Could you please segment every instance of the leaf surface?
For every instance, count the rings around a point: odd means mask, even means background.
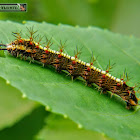
[[[57,73],[54,69],[50,68],[44,68],[40,65],[36,64],[29,64],[29,62],[18,59],[8,55],[5,57],[0,57],[0,68],[1,66],[0,76],[7,80],[9,80],[11,85],[15,87],[20,90],[24,94],[26,94],[28,98],[39,102],[51,109],[51,111],[57,113],[61,114],[65,114],[71,119],[78,124],[82,125],[86,129],[97,131],[115,139],[140,139],[140,121],[139,117],[140,115],[140,111],[131,111],[125,109],[125,103],[119,98],[115,96],[111,98],[107,95],[101,95],[96,89],[87,87],[85,85],[81,80],[76,80],[72,82],[66,74],[62,73]],[[96,66],[105,69],[110,59],[112,63],[116,63],[116,67],[112,70],[112,75],[119,77],[121,72],[122,74],[125,69],[132,74],[129,75],[134,78],[128,82],[131,86],[138,82],[140,78],[140,54],[139,56],[140,48],[140,40],[133,37],[122,36],[122,35],[109,32],[109,31],[91,27],[87,28],[77,27],[77,28],[66,25],[61,25],[57,26],[45,23],[28,22],[24,25],[8,21],[3,23],[1,20],[0,27],[0,31],[1,39],[4,43],[8,43],[14,39],[11,35],[12,30],[14,32],[22,30],[23,38],[27,32],[26,26],[30,27],[34,25],[35,28],[39,30],[39,35],[45,35],[50,38],[51,36],[54,43],[52,49],[58,50],[60,39],[64,42],[67,40],[65,52],[69,54],[69,55],[73,55],[74,50],[77,46],[82,49],[81,60],[89,62],[93,50],[95,56],[99,56]]]

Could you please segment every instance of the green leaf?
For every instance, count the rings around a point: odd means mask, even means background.
[[[45,119],[49,113],[45,111],[44,107],[42,106],[40,106],[36,108],[28,115],[27,115],[19,121],[12,126],[8,128],[6,128],[0,131],[0,139],[3,140],[33,140],[36,134],[39,133],[39,132],[45,124],[44,119],[45,121]]]
[[[98,133],[92,131],[88,131],[83,129],[79,129],[76,124],[72,122],[72,121],[68,119],[64,119],[62,116],[54,114],[50,114],[47,118],[46,116],[46,121],[45,119],[46,124],[38,134],[36,137],[36,140],[67,140],[94,140],[92,139],[101,140],[105,140],[109,139]]]
[[[104,140],[109,139],[103,136],[103,135],[96,132],[86,130],[82,129],[78,129],[77,125],[75,123],[68,119],[64,119],[62,116],[50,113],[50,112],[45,111],[44,107],[42,106],[40,106],[32,111],[32,113],[31,113],[13,125],[12,127],[6,128],[0,131],[0,139],[3,140],[27,140],[33,140],[31,139],[38,140],[62,140],[72,140],[70,139],[77,140],[87,140],[85,139],[91,140],[95,139],[100,140]]]
[[[126,110],[124,102],[119,98],[114,95],[112,99],[107,95],[101,95],[96,89],[92,88],[86,87],[83,82],[79,80],[71,81],[70,78],[63,73],[58,73],[53,69],[49,68],[43,68],[42,66],[35,64],[29,64],[29,62],[18,59],[8,55],[7,54],[5,58],[1,57],[0,60],[0,68],[1,66],[0,76],[10,81],[11,85],[19,89],[22,93],[27,95],[28,98],[39,102],[51,109],[51,111],[62,114],[66,114],[70,119],[83,126],[84,128],[102,133],[112,138],[119,139],[138,139],[140,136],[140,118],[139,120],[140,111],[135,111]],[[14,31],[22,30],[23,36],[27,33],[25,26],[33,26],[39,30],[39,34],[44,35],[51,37],[54,44],[51,48],[58,50],[59,41],[62,40],[62,42],[67,41],[66,53],[73,55],[74,50],[77,44],[78,48],[82,48],[82,52],[81,59],[87,62],[89,62],[92,51],[94,51],[94,55],[98,56],[97,66],[105,69],[110,59],[112,63],[116,63],[116,66],[113,70],[112,75],[119,77],[123,72],[125,67],[128,72],[132,72],[130,76],[134,78],[128,84],[133,85],[139,81],[140,77],[139,70],[140,72],[140,57],[139,53],[140,49],[140,40],[133,37],[129,37],[111,33],[109,31],[91,27],[87,28],[75,28],[70,26],[62,25],[56,26],[42,22],[44,23],[29,22],[25,25],[18,24],[13,22],[7,22],[1,21],[0,24],[1,29],[0,33],[3,43],[9,43],[14,39],[11,35],[11,32]]]
[[[36,106],[36,102],[35,104],[33,101],[26,100],[28,99],[23,99],[21,96],[21,92],[9,85],[8,84],[8,80],[6,84],[6,81],[4,79],[0,78],[0,130],[6,128],[4,127],[9,127],[16,123],[18,121],[26,115],[30,113]]]

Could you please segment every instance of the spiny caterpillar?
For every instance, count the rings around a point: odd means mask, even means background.
[[[136,97],[134,87],[132,87],[128,86],[124,80],[125,79],[120,79],[115,77],[110,74],[109,75],[109,70],[112,68],[109,63],[107,70],[106,68],[106,72],[94,66],[93,63],[95,61],[94,57],[92,57],[92,61],[89,63],[84,62],[78,59],[80,57],[78,57],[80,53],[79,51],[75,52],[75,56],[70,56],[64,53],[63,54],[64,49],[64,45],[60,42],[61,46],[59,51],[56,51],[49,48],[52,44],[51,39],[49,41],[47,38],[47,42],[44,48],[40,44],[40,42],[42,38],[40,38],[38,43],[37,44],[34,40],[34,34],[38,31],[33,31],[33,27],[30,29],[28,29],[30,34],[30,38],[28,39],[22,39],[20,33],[13,33],[13,35],[17,38],[9,44],[6,45],[2,44],[0,46],[4,46],[7,48],[1,48],[0,50],[6,50],[13,56],[23,58],[25,59],[29,58],[38,62],[41,62],[44,66],[49,65],[53,66],[58,72],[63,71],[61,70],[66,70],[72,78],[73,79],[77,78],[78,77],[82,77],[86,82],[89,87],[93,84],[97,85],[98,88],[104,93],[108,91],[109,91],[113,94],[115,94],[119,96],[125,101],[127,105],[126,108],[129,109],[133,107],[138,105],[138,100],[140,100]],[[127,78],[127,73],[126,76]]]

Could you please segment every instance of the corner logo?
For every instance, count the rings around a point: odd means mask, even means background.
[[[27,4],[25,3],[13,3],[9,4],[11,3],[7,3],[5,4],[0,4],[0,12],[27,12]]]

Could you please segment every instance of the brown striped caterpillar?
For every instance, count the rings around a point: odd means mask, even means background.
[[[102,92],[106,92],[109,91],[113,94],[115,94],[121,97],[127,104],[127,109],[129,109],[134,106],[138,106],[138,98],[136,97],[134,87],[132,87],[128,86],[124,80],[115,77],[108,73],[111,68],[110,65],[106,71],[104,71],[95,67],[92,62],[88,63],[84,62],[79,59],[78,60],[79,51],[76,52],[74,57],[63,53],[64,46],[61,43],[60,49],[59,51],[51,50],[50,47],[52,45],[51,40],[48,40],[45,47],[42,47],[40,44],[41,39],[36,43],[33,36],[33,35],[37,32],[32,29],[28,31],[30,32],[30,37],[29,39],[25,39],[21,38],[20,33],[13,33],[13,34],[16,38],[17,39],[8,44],[2,46],[6,46],[6,48],[0,50],[6,50],[13,56],[23,58],[25,59],[29,58],[38,62],[41,62],[44,66],[49,65],[53,66],[58,72],[65,70],[71,75],[72,79],[74,79],[80,76],[81,77],[86,81],[87,85],[91,86],[89,85],[95,84],[100,88]]]

